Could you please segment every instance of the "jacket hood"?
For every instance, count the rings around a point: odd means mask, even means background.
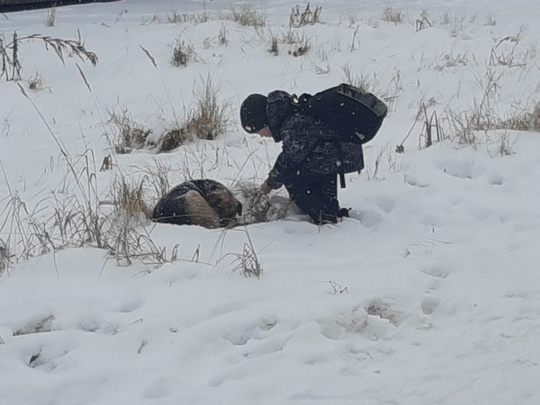
[[[277,142],[282,141],[281,128],[287,118],[294,113],[292,102],[293,101],[292,96],[284,91],[277,90],[268,95],[267,114],[270,130],[271,130],[273,139]]]

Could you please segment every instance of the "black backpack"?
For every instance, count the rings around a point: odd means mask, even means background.
[[[305,94],[294,100],[296,110],[320,120],[328,125],[338,133],[340,142],[347,142],[363,144],[371,140],[377,133],[387,113],[387,107],[385,103],[372,94],[351,85],[344,83],[313,95]]]

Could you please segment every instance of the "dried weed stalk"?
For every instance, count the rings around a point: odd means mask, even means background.
[[[423,120],[422,129],[420,135],[420,148],[427,148],[433,145],[433,142],[440,142],[445,138],[444,133],[442,127],[439,122],[436,110],[429,114],[426,106],[423,102],[419,113],[423,113]]]
[[[391,22],[395,24],[402,23],[404,19],[403,13],[398,9],[396,9],[390,6],[386,6],[384,10],[383,11],[381,18],[382,20],[387,22]]]
[[[416,32],[418,32],[427,28],[432,27],[432,25],[429,21],[426,16],[422,16],[422,17],[416,20],[415,26]]]
[[[252,240],[247,228],[241,229],[241,231],[245,233],[247,241],[243,244],[243,249],[241,253],[229,253],[223,256],[218,262],[218,263],[229,257],[233,256],[233,262],[235,265],[232,270],[234,272],[238,272],[243,276],[247,278],[255,277],[260,278],[263,272],[263,267],[258,257]],[[226,235],[227,230],[223,233],[222,238]],[[235,228],[235,230],[240,230],[239,228]]]
[[[118,112],[112,110],[108,112],[109,118],[106,123],[111,130],[106,132],[106,136],[109,142],[117,154],[124,154],[132,152],[134,150],[141,149],[147,146],[147,140],[152,131],[134,121],[134,120],[125,108]]]
[[[23,93],[36,109],[58,147],[60,154],[59,161],[65,163],[65,175],[51,195],[38,202],[31,211],[18,194],[11,191],[5,207],[0,213],[0,234],[8,236],[2,251],[3,264],[10,260],[18,260],[53,252],[72,246],[90,246],[105,250],[121,264],[130,264],[134,259],[149,264],[162,264],[167,260],[164,249],[157,247],[147,233],[145,228],[140,226],[140,213],[148,210],[144,197],[142,184],[131,188],[125,180],[116,182],[113,203],[104,204],[99,195],[97,168],[93,151],[87,150],[76,156],[70,155],[26,92],[20,87]]]
[[[98,62],[98,58],[96,54],[88,50],[81,38],[80,31],[77,32],[77,39],[73,40],[69,40],[36,34],[29,35],[20,38],[15,30],[11,42],[7,43],[4,37],[0,37],[0,58],[1,62],[0,71],[0,78],[4,77],[6,81],[17,81],[21,80],[23,67],[19,55],[19,48],[21,43],[38,40],[44,43],[46,50],[53,50],[64,65],[66,56],[70,57],[74,55],[84,61],[88,61],[95,67]]]
[[[308,25],[313,25],[320,22],[320,17],[322,10],[322,6],[317,6],[313,12],[310,8],[310,3],[308,3],[305,10],[301,12],[298,5],[292,9],[289,19],[289,26],[293,28],[297,28]]]
[[[489,65],[494,66],[504,66],[512,68],[513,67],[521,67],[526,66],[526,55],[519,55],[518,50],[521,40],[521,30],[516,36],[507,36],[498,41],[496,45],[491,49],[489,61]]]
[[[191,14],[172,12],[167,15],[167,23],[175,24],[186,23],[190,23],[194,24],[205,23],[209,21],[209,16],[207,12],[205,12],[198,14]],[[160,22],[160,18],[158,16],[154,16],[154,22]]]
[[[186,43],[185,41],[180,39],[176,39],[173,45],[172,50],[171,64],[175,67],[185,67],[192,62],[196,62],[200,59],[195,51],[194,45],[190,43]]]
[[[45,25],[48,27],[53,27],[55,26],[56,18],[56,9],[57,8],[53,7],[48,10],[47,15],[46,21]]]
[[[249,26],[257,28],[265,26],[265,19],[257,11],[252,9],[248,4],[244,4],[240,10],[234,9],[225,17],[243,26]]]
[[[0,240],[0,275],[4,273],[4,272],[8,270],[10,263],[11,257],[8,244],[1,237]]]
[[[209,76],[203,81],[198,90],[197,98],[195,107],[188,116],[185,128],[188,133],[199,139],[213,140],[220,134],[224,133],[228,124],[228,104],[220,104],[218,99],[219,89]]]

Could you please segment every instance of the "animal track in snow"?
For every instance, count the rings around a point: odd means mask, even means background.
[[[266,333],[275,327],[278,321],[273,317],[263,317],[250,324],[244,324],[243,326],[231,325],[231,328],[223,334],[223,338],[229,341],[234,345],[239,346],[245,345],[249,341],[254,339],[257,340],[261,340],[265,338]]]
[[[39,317],[21,326],[14,329],[13,334],[15,336],[25,335],[39,333],[48,332],[52,331],[52,327],[55,316],[51,314]]]
[[[422,300],[421,305],[422,312],[426,315],[430,315],[431,314],[436,310],[439,305],[440,301],[440,299],[435,297],[427,297]]]
[[[332,317],[325,318],[320,321],[321,327],[321,333],[326,337],[333,340],[340,340],[344,339],[351,334],[359,334],[371,340],[388,340],[396,332],[396,328],[404,321],[405,317],[403,312],[393,309],[390,304],[381,299],[373,299],[363,306],[358,306]]]
[[[406,174],[404,179],[406,183],[412,186],[422,188],[426,188],[430,186],[430,184],[426,181],[419,178],[415,176],[410,174]]]
[[[493,172],[489,174],[487,180],[489,184],[495,186],[499,186],[503,185],[504,181],[503,176],[499,173],[497,173]]]
[[[174,393],[174,388],[178,383],[175,378],[171,377],[161,377],[152,382],[145,388],[144,393],[145,397],[149,399],[155,400],[159,400],[167,398],[173,391]]]
[[[397,203],[397,201],[396,197],[390,196],[379,196],[379,197],[376,202],[378,207],[385,213],[388,214],[392,212],[395,208]]]
[[[133,312],[142,307],[143,307],[144,303],[141,295],[136,293],[130,292],[124,292],[115,297],[112,302],[113,311],[124,313],[128,313]]]
[[[59,347],[47,346],[42,346],[32,355],[28,361],[28,365],[29,367],[46,373],[51,372],[57,369],[58,365],[58,361],[69,353],[69,351],[65,349]]]
[[[439,167],[445,173],[453,177],[461,179],[473,179],[479,177],[484,171],[484,169],[475,164],[475,161],[471,159],[449,159],[444,161],[440,162]]]
[[[354,209],[349,212],[349,216],[360,221],[362,225],[368,228],[372,228],[381,223],[382,222],[382,218],[380,214],[374,211],[366,210],[359,211]]]
[[[392,325],[397,326],[403,321],[404,317],[402,313],[391,308],[389,304],[380,299],[373,299],[368,305],[366,309],[368,315],[377,316],[384,320],[388,320]]]
[[[428,275],[441,279],[446,279],[450,273],[448,270],[439,265],[433,265],[420,270],[422,272]]]

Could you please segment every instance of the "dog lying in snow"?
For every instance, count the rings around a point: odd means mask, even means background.
[[[228,225],[235,219],[236,215],[242,215],[242,204],[237,200],[229,189],[222,184],[216,181],[208,179],[194,180],[185,182],[175,187],[157,203],[153,211],[152,220],[161,223],[167,223],[181,225],[199,225],[208,228],[213,228],[224,227]]]

